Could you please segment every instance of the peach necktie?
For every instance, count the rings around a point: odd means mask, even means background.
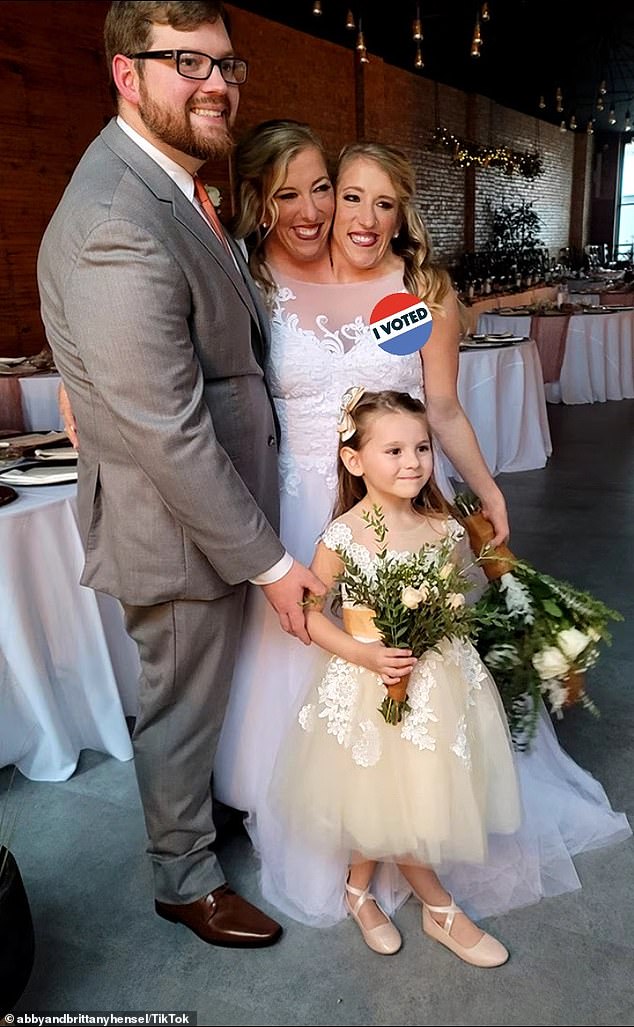
[[[214,232],[228,253],[231,253],[227,240],[213,204],[200,178],[194,174],[194,180],[195,194]]]

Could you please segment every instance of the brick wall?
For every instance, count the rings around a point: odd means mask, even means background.
[[[319,130],[331,154],[358,135],[400,145],[415,164],[419,202],[438,255],[448,262],[459,258],[472,234],[478,246],[487,238],[486,204],[531,199],[543,222],[542,237],[553,253],[568,243],[573,174],[574,136],[540,122],[528,117],[389,65],[372,55],[360,83],[353,50],[327,43],[230,6],[235,49],[251,59],[250,77],[242,95],[239,131],[270,117],[285,116],[306,120]],[[9,1],[2,4],[3,27],[0,50],[4,81],[0,96],[0,351],[7,355],[37,352],[44,345],[35,275],[37,248],[46,224],[84,148],[113,113],[101,50],[102,27],[108,0]],[[430,134],[437,121],[458,135],[476,134],[478,142],[498,142],[516,149],[540,147],[547,172],[534,182],[493,171],[466,171],[453,165],[447,153],[428,150]],[[205,170],[229,198],[230,176],[227,164]],[[586,205],[585,186],[589,180],[589,156],[575,185]]]

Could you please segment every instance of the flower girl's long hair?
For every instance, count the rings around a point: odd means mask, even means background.
[[[339,517],[354,507],[368,493],[363,478],[350,473],[341,458],[341,448],[348,447],[356,451],[361,449],[376,416],[388,413],[405,413],[420,418],[430,436],[424,403],[406,393],[389,390],[378,392],[365,392],[351,412],[356,429],[352,437],[339,443],[338,466],[338,489],[333,518]],[[412,502],[413,508],[422,513],[435,513],[447,516],[453,513],[437,486],[433,474]]]

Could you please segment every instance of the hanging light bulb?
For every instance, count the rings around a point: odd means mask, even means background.
[[[577,123],[575,114],[572,114],[569,125],[570,130],[574,131],[577,127]]]
[[[322,5],[321,0],[313,0],[312,11],[313,15],[318,16],[322,15]]]
[[[601,95],[605,95],[607,91],[606,79],[602,79],[602,80],[599,87],[599,94]]]
[[[600,112],[604,112],[604,102],[603,97],[604,96],[600,95],[597,97],[596,106],[596,110]]]
[[[414,41],[418,42],[423,39],[422,24],[420,16],[420,6],[417,2],[416,7],[416,12],[415,17],[412,23],[412,36]]]
[[[587,134],[590,135],[594,134],[593,120],[591,119],[590,119],[587,124]]]
[[[424,64],[420,42],[418,42],[416,46],[416,51],[415,56],[414,67],[419,70],[424,69]]]
[[[356,49],[359,55],[360,63],[369,63],[362,25],[362,20],[360,17],[356,43]]]
[[[353,31],[356,28],[355,23],[353,11],[351,8],[348,8],[347,13],[346,20],[346,24],[345,26],[347,30]]]
[[[489,6],[488,2],[483,2],[481,10],[481,17],[483,22],[486,22],[490,20],[490,15]]]
[[[542,94],[541,96],[540,94],[538,106],[542,110],[546,108],[545,98]]]
[[[555,96],[556,102],[556,113],[563,113],[563,95],[560,87],[558,86],[556,90]]]
[[[560,132],[564,134],[567,130],[567,128],[565,120],[562,120],[560,124]]]
[[[482,40],[480,29],[480,25],[479,14],[477,14],[471,46],[470,55],[475,58],[479,58],[481,56],[480,51]]]
[[[617,121],[614,104],[610,105],[608,121],[609,125],[615,125]]]
[[[625,115],[624,128],[624,132],[630,132],[632,129],[631,119],[629,110],[627,110]]]

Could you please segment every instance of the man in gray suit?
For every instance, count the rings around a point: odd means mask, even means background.
[[[144,810],[156,888],[156,911],[168,920],[184,923],[208,943],[259,947],[277,941],[282,927],[230,890],[211,846],[215,838],[209,783],[240,633],[247,579],[262,585],[285,629],[308,643],[300,603],[306,588],[324,591],[315,577],[285,553],[276,533],[278,518],[276,422],[262,373],[268,342],[268,319],[238,248],[196,199],[195,171],[208,159],[227,156],[246,62],[234,56],[221,3],[112,3],[106,22],[105,43],[118,96],[118,115],[85,152],[45,234],[37,263],[43,321],[76,418],[79,434],[79,521],[87,558],[82,583],[121,599],[128,631],[138,644],[142,667],[134,742],[137,776]]]

